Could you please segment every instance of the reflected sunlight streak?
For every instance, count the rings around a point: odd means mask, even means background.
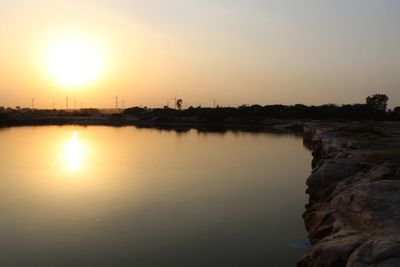
[[[84,156],[86,151],[84,146],[78,139],[78,134],[75,130],[72,134],[71,139],[65,143],[64,148],[63,146],[64,165],[68,170],[73,171],[77,171],[81,169],[82,164]]]

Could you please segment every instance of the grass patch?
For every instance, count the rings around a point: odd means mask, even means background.
[[[384,149],[373,152],[371,155],[372,158],[378,160],[382,161],[393,160],[400,162],[400,148],[387,148],[389,149]]]
[[[343,131],[345,135],[352,136],[359,134],[372,135],[380,137],[384,137],[388,135],[387,134],[385,128],[383,127],[378,126],[374,125],[375,126],[369,125],[360,125],[358,126],[346,126],[342,128],[342,132]]]

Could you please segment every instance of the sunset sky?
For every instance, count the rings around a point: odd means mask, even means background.
[[[182,98],[187,105],[211,106],[213,97],[217,99],[217,105],[234,106],[242,104],[291,104],[300,103],[311,104],[363,102],[366,96],[376,92],[385,93],[389,96],[391,107],[400,105],[400,1],[396,0],[220,0],[47,0],[38,1],[25,0],[0,0],[0,106],[31,106],[31,98],[35,98],[36,108],[51,108],[53,101],[57,108],[65,108],[65,97],[75,99],[85,107],[114,107],[113,97],[117,95],[125,101],[125,106],[145,105],[158,108],[176,96]],[[69,64],[60,64],[60,60]]]

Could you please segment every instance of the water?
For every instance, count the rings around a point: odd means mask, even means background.
[[[175,266],[183,267],[196,266],[206,267],[239,266],[295,266],[296,261],[305,251],[294,244],[298,244],[307,239],[301,215],[306,202],[305,179],[310,171],[311,154],[302,145],[301,140],[293,136],[258,133],[199,133],[195,130],[185,133],[147,129],[99,127],[47,127],[25,127],[0,130],[0,266],[14,267],[37,266],[49,267],[134,266],[142,267]]]

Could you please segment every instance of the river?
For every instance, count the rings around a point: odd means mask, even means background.
[[[0,266],[15,267],[41,266],[45,267],[134,266],[142,267],[175,266],[181,267],[266,266],[294,266],[298,258],[306,252],[301,248],[306,236],[302,215],[307,199],[305,193],[305,181],[310,171],[311,153],[303,147],[301,139],[292,135],[242,132],[208,133],[193,130],[186,132],[167,131],[129,127],[118,128],[95,126],[86,127],[72,126],[45,126],[8,128],[0,130]]]

